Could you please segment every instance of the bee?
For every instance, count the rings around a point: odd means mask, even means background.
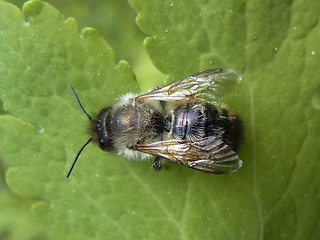
[[[78,158],[85,147],[91,142],[97,143],[103,151],[115,152],[131,159],[145,159],[154,156],[155,158],[152,165],[155,170],[162,168],[166,159],[187,167],[207,173],[223,174],[236,171],[243,165],[236,152],[243,139],[243,125],[240,117],[221,102],[224,95],[236,84],[242,80],[241,76],[233,69],[210,69],[187,77],[166,86],[141,95],[126,94],[117,102],[112,105],[101,110],[95,120],[86,112],[72,86],[72,91],[80,106],[91,122],[91,137],[79,151],[67,176],[69,177]]]

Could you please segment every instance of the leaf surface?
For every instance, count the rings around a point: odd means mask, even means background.
[[[212,176],[210,185],[206,184],[200,176],[196,181],[205,188],[205,195],[211,202],[203,215],[199,212],[196,218],[209,219],[209,228],[192,220],[185,224],[190,239],[203,239],[201,235],[205,233],[213,239],[317,239],[320,235],[319,221],[320,209],[318,205],[320,184],[319,168],[320,150],[317,143],[320,137],[319,88],[319,41],[320,33],[318,24],[320,4],[315,2],[307,4],[300,0],[290,1],[216,1],[150,1],[130,0],[131,5],[139,14],[137,22],[143,31],[151,36],[145,42],[149,55],[156,66],[163,72],[170,74],[170,81],[198,71],[213,68],[234,68],[243,75],[243,81],[225,101],[242,116],[245,127],[245,142],[239,154],[244,163],[238,174],[225,176],[221,178]],[[205,199],[203,195],[196,195],[194,191],[191,195],[198,199]],[[233,180],[232,188],[228,187],[228,182]],[[217,209],[222,213],[217,215]]]
[[[32,209],[54,239],[282,239],[319,239],[319,166],[320,150],[316,144],[319,140],[319,72],[319,28],[317,24],[320,5],[316,1],[307,5],[300,1],[226,1],[222,4],[217,1],[153,1],[131,0],[131,4],[139,14],[137,21],[140,28],[152,37],[146,40],[145,45],[154,64],[173,81],[199,71],[215,67],[233,68],[242,73],[243,81],[225,101],[242,116],[246,130],[244,143],[239,153],[245,165],[236,173],[227,175],[212,175],[199,172],[169,163],[169,170],[155,172],[150,169],[151,162],[136,162],[103,152],[97,146],[89,145],[83,152],[69,180],[65,177],[77,152],[87,139],[86,128],[87,119],[78,106],[69,89],[70,84],[74,87],[87,111],[93,115],[116,99],[119,95],[130,91],[137,92],[139,87],[127,62],[115,62],[114,52],[96,30],[86,28],[80,32],[74,19],[65,19],[56,9],[45,3],[38,1],[26,2],[22,11],[9,4],[0,2],[0,97],[2,105],[0,119],[0,154],[11,167],[6,174],[7,182],[11,189],[20,196],[37,200]]]

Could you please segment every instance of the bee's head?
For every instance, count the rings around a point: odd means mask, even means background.
[[[111,151],[113,146],[111,140],[110,136],[108,133],[107,129],[109,116],[110,116],[110,112],[111,108],[108,108],[101,110],[97,119],[98,120],[93,120],[90,114],[87,113],[80,101],[80,100],[77,95],[73,88],[71,86],[71,90],[79,105],[90,121],[91,123],[91,133],[92,135],[90,139],[82,146],[77,155],[67,175],[67,179],[69,177],[81,153],[86,146],[91,142],[99,142],[99,145],[102,150],[107,151]]]
[[[102,109],[99,114],[97,120],[92,120],[91,131],[92,137],[92,141],[94,142],[98,142],[100,147],[103,151],[110,151],[114,150],[114,147],[111,136],[110,129],[111,108],[112,107],[107,107],[109,108]]]

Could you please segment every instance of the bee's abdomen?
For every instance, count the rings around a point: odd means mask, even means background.
[[[186,105],[181,105],[176,108],[173,113],[172,124],[171,129],[172,127],[172,136],[177,139],[188,140],[200,139],[204,135],[205,117],[203,110],[203,106],[198,104],[184,104]]]
[[[241,119],[238,115],[233,112],[223,109],[223,113],[227,116],[228,121],[227,122],[224,126],[225,131],[224,140],[235,152],[243,141],[243,124]]]
[[[199,140],[206,137],[215,136],[220,138],[235,151],[241,143],[243,136],[242,122],[238,115],[224,109],[218,108],[211,104],[187,103],[176,107],[171,117],[166,118],[166,122],[171,121],[170,128],[173,138],[177,139],[194,141],[195,140]]]
[[[236,114],[231,111],[227,110],[223,108],[218,108],[210,104],[206,104],[205,107],[206,122],[205,127],[205,136],[220,136],[225,144],[231,147],[234,151],[238,148],[242,141],[243,137],[243,127],[241,118]]]

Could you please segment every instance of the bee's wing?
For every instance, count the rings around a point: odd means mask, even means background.
[[[147,144],[143,144],[134,146],[134,149],[139,151],[170,160],[200,171],[211,173],[228,173],[236,171],[242,166],[242,162],[234,151],[222,141],[221,137],[210,136],[199,140],[193,141],[189,141],[173,139]]]
[[[166,101],[196,100],[204,100],[212,102],[218,102],[223,96],[226,92],[228,92],[235,84],[240,82],[242,78],[235,70],[231,69],[212,69],[192,75],[166,86],[136,97],[136,100],[141,101],[147,99]]]

